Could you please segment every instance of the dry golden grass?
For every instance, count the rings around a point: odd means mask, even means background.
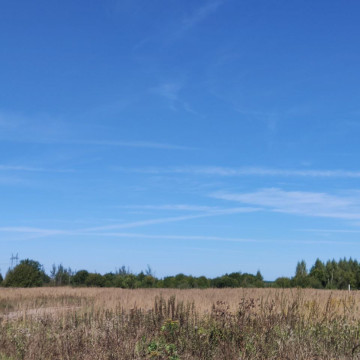
[[[159,360],[262,359],[299,359],[303,360],[318,359],[358,359],[360,348],[360,292],[286,289],[218,289],[194,290],[159,289],[141,289],[131,290],[104,288],[58,288],[8,289],[0,288],[0,360],[39,360],[43,359],[76,360],[114,360],[155,359]]]
[[[86,307],[90,306],[103,309],[114,309],[119,307],[126,311],[136,308],[146,311],[152,309],[156,298],[161,297],[167,300],[174,295],[178,302],[191,303],[195,304],[197,311],[204,313],[210,312],[213,305],[218,301],[224,301],[229,305],[231,313],[237,311],[240,303],[245,299],[254,299],[260,302],[274,301],[277,307],[281,307],[287,303],[292,302],[296,299],[301,302],[305,310],[313,304],[317,305],[320,311],[325,311],[330,297],[333,304],[340,312],[350,306],[354,312],[355,317],[360,319],[360,291],[352,291],[352,292],[337,290],[295,289],[275,289],[271,288],[261,289],[251,289],[247,288],[241,289],[191,289],[187,290],[171,289],[137,289],[133,290],[113,288],[96,288],[47,287],[23,289],[13,288],[0,288],[0,314],[5,314],[11,312],[50,307],[59,308]]]

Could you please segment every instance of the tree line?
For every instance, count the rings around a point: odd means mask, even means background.
[[[265,281],[260,271],[255,274],[236,272],[213,278],[208,278],[204,276],[197,277],[180,273],[174,276],[169,276],[162,278],[156,278],[149,266],[138,274],[134,274],[124,266],[114,272],[103,274],[89,272],[85,270],[74,271],[61,265],[53,265],[50,274],[46,274],[43,266],[37,261],[28,259],[22,260],[13,269],[9,269],[5,277],[0,274],[0,286],[9,287],[69,286],[96,287],[114,287],[131,289],[140,288],[178,288],[182,289],[195,288],[204,288],[271,287],[286,288],[295,287],[325,289],[347,289],[349,284],[352,289],[360,289],[360,263],[356,260],[343,258],[338,261],[330,260],[325,263],[318,259],[309,271],[304,260],[297,263],[294,277],[279,277],[274,282]]]

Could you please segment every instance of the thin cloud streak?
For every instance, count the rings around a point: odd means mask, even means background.
[[[157,86],[150,89],[150,92],[160,96],[166,100],[169,104],[170,110],[177,111],[179,108],[191,114],[202,115],[197,112],[185,101],[180,97],[180,93],[184,86],[182,82],[170,81],[161,84]]]
[[[0,127],[3,131],[0,132],[0,138],[3,142],[27,144],[60,145],[78,145],[101,146],[118,147],[141,148],[175,150],[195,150],[195,148],[186,146],[165,143],[153,141],[117,140],[106,139],[102,140],[94,139],[81,139],[81,135],[75,135],[69,124],[56,119],[40,116],[31,118],[16,114],[5,114],[0,110]]]
[[[225,210],[218,207],[210,206],[200,206],[196,205],[180,204],[166,204],[162,205],[121,205],[116,207],[124,209],[145,210],[155,210],[178,211],[191,211],[210,212],[222,210]]]
[[[161,218],[153,219],[138,221],[127,223],[123,223],[103,226],[87,228],[80,230],[83,232],[91,232],[101,230],[108,230],[128,228],[133,228],[151,225],[161,224],[165,223],[185,221],[199,218],[203,218],[216,216],[233,214],[242,213],[247,213],[259,211],[259,208],[249,207],[243,207],[239,208],[233,208],[220,210],[212,212],[204,213],[200,214],[172,217]]]
[[[175,167],[163,168],[155,167],[133,168],[118,168],[120,171],[132,173],[165,174],[179,174],[202,175],[208,175],[224,177],[249,176],[259,176],[300,177],[345,178],[360,178],[360,171],[350,171],[338,169],[339,170],[307,170],[285,169],[254,167],[244,167],[236,168],[216,166],[191,166],[187,167]]]
[[[172,240],[194,240],[215,241],[238,242],[268,242],[265,240],[250,239],[242,238],[231,238],[211,236],[187,235],[181,236],[183,235],[154,235],[142,234],[126,233],[108,232],[106,233],[92,233],[89,235],[97,236],[118,237],[141,238],[151,239]]]
[[[195,150],[196,148],[178,145],[163,143],[152,142],[142,141],[118,141],[106,140],[102,141],[92,140],[75,140],[65,142],[69,144],[80,145],[93,145],[98,146],[121,147],[144,148],[175,150]]]
[[[350,242],[326,240],[295,240],[265,239],[241,238],[233,238],[212,236],[186,235],[151,235],[145,234],[123,233],[118,233],[93,233],[90,235],[100,235],[98,236],[129,238],[150,239],[171,240],[210,241],[228,242],[251,243],[264,243],[299,244],[358,244],[358,242]]]
[[[325,193],[321,193],[297,191],[286,191],[276,188],[266,188],[250,193],[237,193],[215,192],[209,196],[219,199],[233,201],[254,206],[260,206],[264,211],[268,211],[316,217],[324,217],[351,220],[356,220],[360,219],[360,199],[358,193],[346,196],[336,196]]]
[[[20,165],[0,165],[0,171],[7,171],[26,172],[47,172],[64,173],[75,172],[75,170],[71,169],[55,169],[43,168],[35,167]]]
[[[360,230],[341,229],[298,229],[295,231],[305,232],[324,233],[350,233],[348,234],[356,233],[360,233]]]
[[[179,97],[179,92],[182,88],[183,87],[180,83],[174,82],[168,82],[160,85],[151,89],[150,90],[150,91],[163,97],[167,99],[175,102],[178,101]]]
[[[174,150],[197,150],[197,148],[193,147],[184,146],[165,143],[149,142],[145,141],[124,141],[102,140],[76,140],[48,139],[2,139],[2,141],[12,142],[19,143],[36,144],[51,145],[78,145],[99,146],[118,147],[141,148],[157,149]]]
[[[19,226],[21,227],[0,227],[0,232],[13,233],[19,233],[34,234],[47,236],[65,234],[72,234],[76,233],[72,231],[53,229],[36,228],[32,227],[23,227]]]
[[[46,229],[30,227],[0,227],[0,232],[12,233],[33,234],[41,236],[68,235],[87,235],[101,231],[101,233],[97,235],[106,235],[106,231],[110,230],[130,228],[135,228],[144,226],[176,222],[208,217],[218,216],[230,214],[247,213],[258,211],[256,208],[243,207],[241,208],[233,208],[220,210],[212,212],[193,215],[182,216],[161,218],[138,221],[128,223],[124,223],[108,225],[86,228],[69,230],[57,229]]]
[[[223,2],[221,1],[212,1],[196,9],[193,14],[187,17],[183,20],[182,26],[178,33],[178,35],[179,35],[189,30],[203,21],[209,16],[215,12],[217,11],[217,10]]]
[[[24,227],[5,227],[0,228],[0,232],[19,233],[23,235],[28,235],[30,236],[18,238],[14,240],[29,240],[57,235],[72,236],[76,235],[96,237],[126,238],[139,239],[163,240],[186,241],[207,241],[239,243],[259,243],[270,244],[275,243],[291,245],[292,244],[343,244],[358,245],[358,242],[350,241],[336,241],[319,239],[321,240],[305,240],[261,239],[247,238],[225,237],[201,235],[159,235],[139,233],[106,232],[83,232],[76,230],[72,231],[51,229],[47,229]]]
[[[199,215],[183,216],[176,217],[172,217],[162,218],[147,220],[138,221],[127,223],[122,223],[118,224],[101,226],[82,229],[83,232],[90,232],[102,230],[111,230],[116,229],[133,228],[140,227],[150,225],[160,224],[165,223],[182,221],[194,219],[206,216],[203,214]]]

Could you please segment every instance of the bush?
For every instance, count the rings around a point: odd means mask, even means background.
[[[4,286],[9,287],[39,287],[46,283],[50,281],[49,277],[45,273],[42,266],[39,262],[29,259],[25,259],[20,262],[14,269],[8,271],[4,281]]]
[[[72,281],[73,285],[78,286],[85,286],[86,284],[87,277],[89,276],[89,272],[86,270],[78,270],[75,275],[72,277]]]
[[[283,288],[290,288],[291,286],[291,279],[287,277],[280,277],[276,279],[275,282],[276,287]]]
[[[85,283],[87,286],[94,287],[104,287],[105,285],[105,279],[101,274],[95,273],[89,273],[88,277],[86,279]]]
[[[110,272],[103,275],[105,281],[104,286],[107,287],[114,287],[115,285],[116,275],[114,273]]]

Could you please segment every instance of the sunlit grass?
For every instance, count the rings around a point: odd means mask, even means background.
[[[136,290],[106,289],[41,288],[37,289],[0,289],[0,360],[21,359],[164,359],[172,360],[191,359],[355,359],[360,348],[360,317],[359,310],[360,296],[357,292],[286,289],[212,289],[202,290],[140,289]]]

